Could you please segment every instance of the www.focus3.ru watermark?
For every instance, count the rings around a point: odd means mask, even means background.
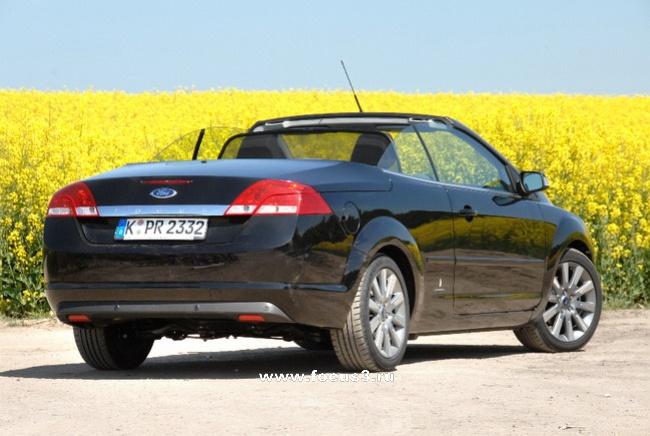
[[[367,370],[364,370],[359,373],[344,374],[334,373],[320,373],[316,370],[312,370],[311,374],[259,374],[260,381],[265,382],[371,382],[394,382],[394,373],[371,373]]]

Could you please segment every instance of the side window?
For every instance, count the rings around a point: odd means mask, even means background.
[[[490,152],[472,138],[459,131],[451,130],[430,130],[420,131],[428,151],[431,156],[438,179],[443,182],[506,191],[512,191],[512,186],[504,165]]]
[[[404,174],[428,180],[436,180],[430,161],[419,137],[417,132],[411,127],[410,127],[398,133],[394,138],[395,149],[400,162],[400,172]]]

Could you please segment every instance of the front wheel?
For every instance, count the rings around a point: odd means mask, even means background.
[[[352,370],[386,371],[393,370],[402,359],[407,346],[409,327],[409,298],[403,275],[395,262],[387,256],[380,255],[371,262],[363,275],[343,330],[331,330],[333,348],[341,364],[346,368]]]
[[[593,264],[587,256],[576,250],[570,249],[563,256],[557,269],[549,293],[548,303],[542,315],[532,323],[514,331],[516,336],[522,344],[533,351],[554,352],[576,351],[584,347],[594,334],[601,314],[603,297],[599,276]]]
[[[119,324],[106,327],[86,328],[74,327],[74,337],[79,352],[84,361],[93,368],[101,370],[123,370],[136,368],[146,359],[152,347],[154,340],[140,337],[132,324]]]

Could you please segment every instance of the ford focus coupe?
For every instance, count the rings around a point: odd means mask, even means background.
[[[578,217],[551,204],[542,191],[549,186],[543,173],[518,170],[477,134],[451,118],[426,115],[383,113],[341,113],[299,116],[259,121],[244,133],[222,128],[205,128],[182,137],[162,151],[152,163],[131,164],[72,184],[55,193],[49,205],[44,230],[44,262],[47,300],[60,321],[73,326],[75,342],[84,361],[96,369],[132,369],[142,364],[156,339],[247,337],[284,339],[310,350],[332,350],[347,370],[390,371],[402,361],[408,342],[420,335],[508,329],[530,350],[549,352],[573,351],[582,348],[595,333],[602,308],[602,288],[593,261],[594,247],[584,224]]]

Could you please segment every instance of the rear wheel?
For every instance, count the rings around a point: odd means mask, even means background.
[[[154,340],[140,337],[132,324],[120,324],[101,328],[74,328],[74,335],[76,344],[81,356],[86,363],[92,367],[101,370],[121,370],[137,368],[146,359],[152,347]]]
[[[548,302],[544,312],[536,321],[513,332],[523,345],[534,351],[554,352],[575,351],[584,347],[593,335],[599,322],[602,306],[602,289],[598,274],[593,264],[587,256],[576,250],[570,249],[564,255],[556,271],[555,277],[549,290]]]
[[[387,256],[380,255],[371,262],[363,275],[344,328],[340,330],[331,330],[333,347],[340,362],[346,368],[352,370],[387,371],[394,369],[401,362],[407,346],[409,326],[409,306],[408,293],[402,273],[396,263]]]

